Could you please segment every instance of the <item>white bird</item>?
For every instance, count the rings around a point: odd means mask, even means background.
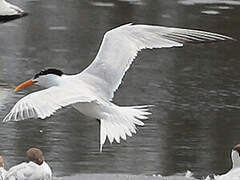
[[[5,180],[7,172],[4,167],[4,161],[2,156],[0,154],[0,180]]]
[[[29,160],[29,162],[24,162],[10,168],[6,175],[5,180],[51,180],[52,178],[52,171],[51,169],[44,159],[44,158],[43,154],[41,150],[37,148],[30,148],[27,152],[27,156]]]
[[[237,145],[233,148],[231,153],[232,163],[232,169],[228,172],[226,174],[220,175],[215,175],[209,176],[204,180],[240,180],[240,144]]]
[[[27,15],[28,14],[23,11],[23,10],[16,6],[7,2],[4,0],[0,0],[0,22],[6,22],[10,20],[16,19],[17,18],[22,17]]]
[[[114,93],[118,88],[125,73],[141,49],[154,48],[179,47],[188,42],[197,42],[223,40],[232,39],[229,37],[213,33],[195,30],[191,30],[158,26],[144,25],[137,25],[127,24],[111,30],[105,34],[99,51],[93,62],[81,73],[73,75],[65,75],[62,71],[55,69],[46,69],[37,74],[31,79],[20,85],[15,89],[16,91],[35,84],[45,87],[46,89],[29,94],[18,101],[8,115],[4,118],[3,122],[12,121],[17,121],[29,118],[39,118],[43,119],[52,115],[55,111],[64,107],[70,105],[85,115],[92,117],[100,121],[100,152],[102,148],[107,136],[111,144],[114,140],[119,143],[121,138],[125,140],[127,135],[132,137],[132,133],[136,133],[136,125],[144,126],[144,124],[141,120],[147,119],[151,113],[148,111],[149,105],[139,106],[119,106],[113,103],[112,100]]]

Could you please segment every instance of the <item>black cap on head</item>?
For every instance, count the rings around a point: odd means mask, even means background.
[[[47,69],[41,70],[40,72],[34,75],[33,79],[35,79],[39,77],[40,76],[51,74],[58,75],[58,76],[62,76],[63,72],[61,70],[53,68],[49,68]]]

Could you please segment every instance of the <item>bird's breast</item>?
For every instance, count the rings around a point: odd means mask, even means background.
[[[90,117],[98,119],[102,119],[106,117],[108,113],[109,109],[108,107],[101,104],[97,104],[97,103],[92,102],[90,103],[78,103],[73,105],[73,107],[83,114]]]

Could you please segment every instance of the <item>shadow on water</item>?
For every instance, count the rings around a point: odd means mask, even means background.
[[[239,76],[240,68],[239,57],[239,42],[221,42],[208,44],[188,45],[183,48],[148,50],[141,52],[126,75],[120,88],[117,92],[114,100],[118,105],[154,104],[153,114],[143,127],[139,128],[138,134],[119,144],[105,144],[103,153],[99,153],[99,127],[96,121],[80,114],[71,108],[65,108],[46,120],[29,120],[18,122],[7,123],[0,126],[0,137],[1,141],[0,152],[5,158],[7,168],[15,164],[25,160],[25,150],[32,146],[40,147],[44,151],[46,158],[53,169],[55,176],[65,176],[81,173],[92,173],[155,174],[171,175],[188,170],[193,171],[198,178],[213,172],[217,174],[225,171],[230,168],[229,152],[232,146],[239,142],[240,87]],[[0,101],[1,119],[19,99],[32,91],[39,90],[39,87],[31,88],[19,93],[13,93],[13,88],[21,82],[31,78],[33,74],[46,67],[57,67],[70,74],[79,72],[89,65],[97,52],[104,32],[116,26],[130,22],[192,28],[221,33],[239,39],[239,20],[240,6],[228,4],[219,9],[220,4],[196,4],[188,5],[175,1],[128,1],[124,0],[120,1],[80,1],[76,0],[64,1],[51,0],[53,1],[35,1],[13,2],[31,14],[27,17],[0,25],[0,81],[9,87],[0,87],[1,103]],[[200,11],[217,8],[220,13],[215,15],[203,13]]]

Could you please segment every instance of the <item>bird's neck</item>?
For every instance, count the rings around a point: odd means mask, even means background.
[[[47,76],[41,77],[38,79],[38,84],[43,87],[45,88],[49,88],[53,86],[58,86],[65,82],[66,76],[66,75],[59,76],[53,75],[45,75]]]
[[[240,166],[240,157],[238,152],[236,151],[232,151],[232,164],[233,164],[232,168],[239,168]]]

